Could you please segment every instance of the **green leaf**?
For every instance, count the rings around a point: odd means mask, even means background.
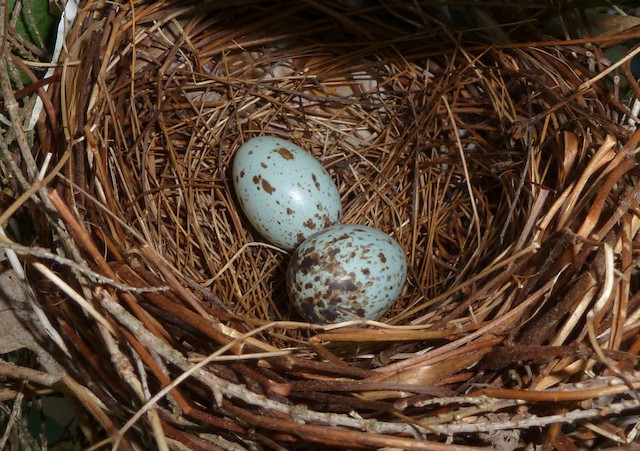
[[[20,0],[21,9],[19,19],[16,24],[16,29],[20,35],[43,50],[48,51],[52,49],[55,36],[55,28],[58,18],[50,13],[49,6],[49,0]],[[13,17],[14,9],[16,5],[16,0],[9,0],[9,18]]]

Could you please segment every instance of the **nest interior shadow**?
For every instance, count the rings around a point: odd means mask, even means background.
[[[57,156],[70,155],[53,201],[93,270],[130,286],[158,291],[129,291],[105,284],[92,293],[109,321],[76,329],[85,316],[80,305],[50,301],[50,308],[85,367],[78,377],[88,382],[95,373],[106,383],[94,391],[119,422],[128,415],[113,399],[139,407],[143,398],[131,401],[121,369],[99,364],[117,354],[139,356],[152,376],[151,387],[156,390],[211,352],[230,349],[241,362],[214,361],[197,381],[189,380],[171,392],[190,420],[214,428],[226,445],[243,437],[269,446],[304,439],[329,446],[341,443],[342,432],[365,445],[404,448],[429,436],[471,432],[452,420],[443,426],[436,420],[438,407],[425,400],[465,394],[477,387],[501,388],[545,388],[582,378],[587,370],[608,377],[608,365],[583,343],[596,336],[607,349],[637,354],[639,345],[626,318],[638,319],[638,298],[630,295],[633,244],[640,224],[633,210],[638,190],[634,154],[638,138],[620,121],[634,116],[599,74],[608,70],[610,62],[579,45],[525,46],[495,41],[489,27],[467,31],[455,21],[460,9],[445,7],[419,8],[413,3],[311,1],[299,4],[257,2],[140,2],[115,6],[107,3],[81,9],[66,56],[83,64],[64,66],[61,87],[51,95],[60,100],[66,143]],[[264,244],[240,210],[229,175],[234,153],[248,138],[264,135],[285,138],[313,154],[330,173],[339,190],[344,210],[343,222],[373,226],[395,237],[406,252],[410,275],[401,296],[380,323],[326,330],[302,323],[289,306],[284,285],[287,254]],[[165,411],[161,422],[174,440],[196,440]],[[537,25],[526,19],[500,28],[512,38],[532,35]],[[116,352],[101,328],[115,323],[125,331],[118,338],[131,344]],[[367,418],[381,422],[376,435],[364,436]],[[468,444],[486,443],[487,438],[460,436],[454,440]],[[636,365],[632,357],[618,355],[621,367]],[[157,354],[171,362],[170,369],[157,363]],[[335,413],[340,421],[331,424],[324,413]],[[356,422],[346,414],[352,411],[364,413]],[[516,401],[503,407],[515,416]],[[316,409],[291,411],[301,403]],[[455,413],[458,400],[444,410]]]

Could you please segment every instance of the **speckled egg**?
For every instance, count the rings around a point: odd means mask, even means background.
[[[342,209],[338,190],[330,175],[313,156],[294,144],[278,137],[252,137],[240,147],[234,156],[232,175],[237,198],[246,216],[258,232],[270,242],[287,250],[291,250],[311,235],[339,221],[342,214]]]
[[[315,323],[333,323],[356,319],[378,319],[384,314],[397,298],[403,289],[407,273],[407,264],[405,254],[399,244],[389,236],[381,231],[367,226],[338,224],[317,233],[306,240],[295,250],[287,269],[287,289],[289,297],[295,307],[306,320]]]

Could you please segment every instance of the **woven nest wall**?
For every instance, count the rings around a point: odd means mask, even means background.
[[[47,226],[42,216],[41,242],[68,259],[45,263],[66,281],[66,288],[51,277],[33,276],[46,298],[48,316],[68,350],[60,363],[83,388],[74,391],[100,427],[98,434],[125,449],[150,446],[177,449],[277,449],[313,446],[322,447],[420,449],[486,446],[508,449],[528,445],[595,447],[635,440],[640,308],[635,290],[635,252],[638,227],[636,147],[639,136],[627,123],[636,119],[610,80],[629,72],[602,57],[601,49],[618,41],[531,44],[495,43],[497,29],[523,41],[536,33],[535,24],[512,19],[519,9],[492,12],[518,24],[459,32],[448,13],[462,11],[392,2],[280,2],[199,3],[141,2],[84,4],[69,36],[59,88],[53,90],[65,134],[45,142],[63,164],[48,196],[55,220]],[[340,192],[345,222],[374,226],[396,238],[408,255],[409,277],[401,296],[379,322],[359,320],[328,326],[306,324],[289,305],[283,283],[289,254],[264,243],[241,212],[231,184],[230,168],[234,153],[248,138],[264,135],[283,137],[312,153],[331,175]]]

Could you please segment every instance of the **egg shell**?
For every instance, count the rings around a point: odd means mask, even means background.
[[[342,214],[342,207],[338,190],[330,175],[314,157],[298,146],[283,139],[265,136],[251,138],[240,147],[233,158],[232,176],[237,198],[247,218],[259,233],[268,241],[287,250],[292,250],[309,236],[339,221]]]
[[[317,233],[306,240],[295,250],[287,269],[287,289],[289,297],[294,306],[306,320],[317,324],[333,323],[356,319],[378,319],[385,313],[398,297],[403,289],[407,273],[407,264],[404,251],[394,239],[381,231],[367,226],[338,224]]]

